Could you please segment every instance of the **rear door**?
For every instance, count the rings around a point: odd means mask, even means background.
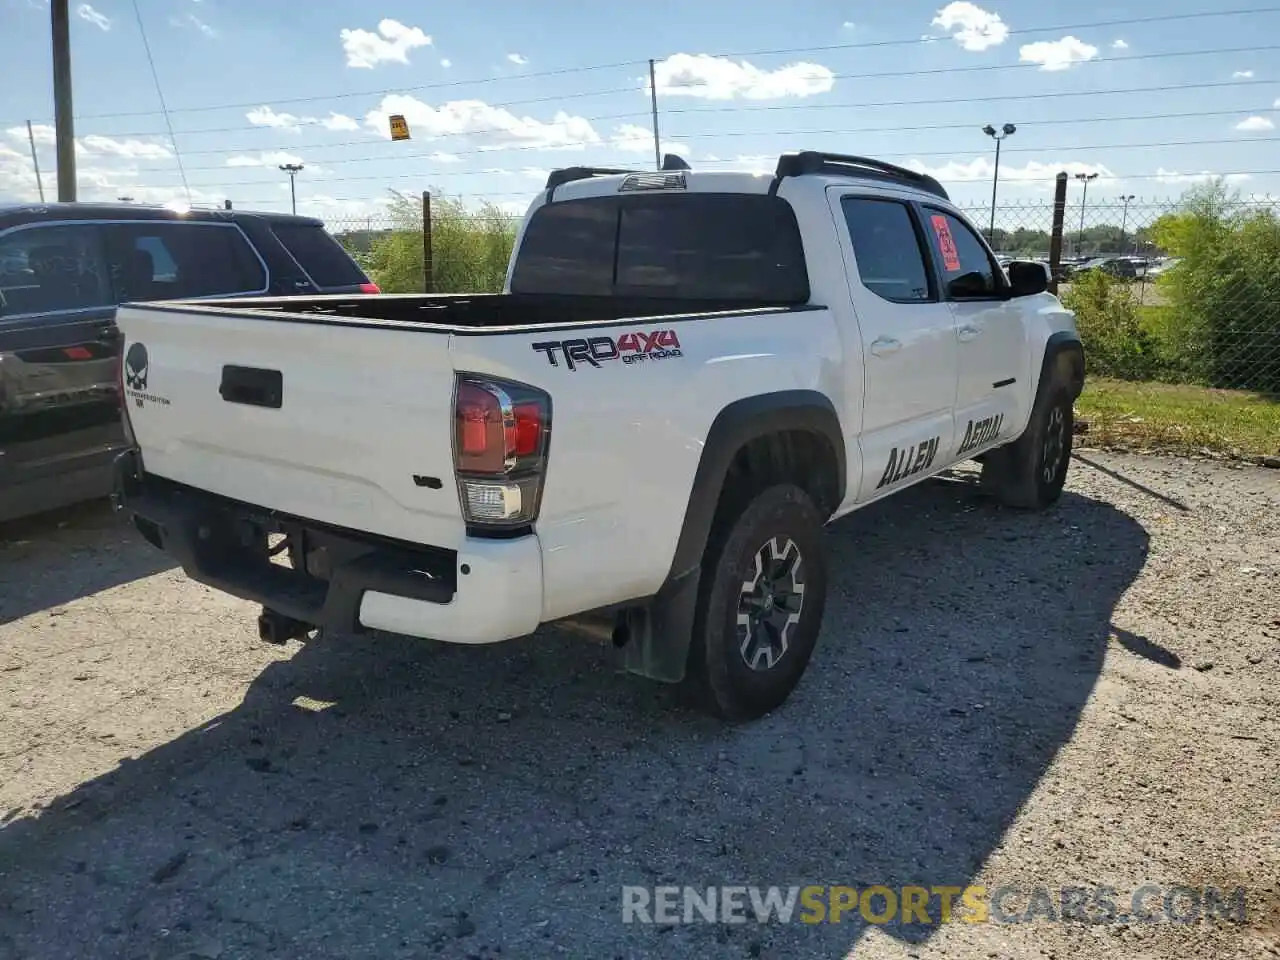
[[[322,293],[352,293],[369,292],[369,279],[343,247],[321,225],[304,222],[276,221],[269,224],[271,231],[295,261],[314,287]]]
[[[16,515],[27,493],[38,494],[42,502],[79,499],[80,493],[61,498],[55,486],[80,482],[74,474],[110,457],[123,444],[116,384],[116,349],[113,293],[96,226],[85,223],[26,224],[0,231],[0,515]]]
[[[912,204],[906,200],[832,188],[833,212],[844,228],[838,231],[847,266],[849,290],[857,316],[864,358],[863,428],[861,436],[863,471],[858,496],[860,503],[876,498],[944,464],[954,433],[953,411],[957,377],[954,320],[947,304],[942,301],[926,258],[922,228]]]
[[[1026,328],[1019,303],[1008,298],[1008,279],[976,231],[954,212],[926,204],[922,209],[944,297],[955,317],[959,377],[956,400],[956,444],[953,459],[962,459],[1019,433],[1030,393]]]

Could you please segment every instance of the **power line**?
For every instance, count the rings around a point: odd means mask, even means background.
[[[1146,17],[1099,21],[1030,28],[1010,29],[1006,36],[1018,36],[1036,33],[1049,33],[1073,30],[1098,29],[1119,26],[1141,26],[1155,23],[1224,16],[1238,16],[1280,12],[1280,7],[1264,7],[1226,11],[1206,11],[1178,14],[1168,14]],[[716,56],[759,56],[825,52],[852,49],[863,49],[931,43],[951,39],[949,33],[936,37],[858,42],[817,46],[761,49],[720,54]]]
[[[1015,102],[1019,101],[1155,93],[1228,87],[1265,85],[1274,88],[1275,80],[1232,80],[1142,87],[1026,94],[1009,94],[987,97],[930,98],[905,100],[787,105],[773,104],[745,107],[685,108],[664,109],[663,115],[771,111],[786,110],[859,109],[912,106]]]
[[[670,134],[669,140],[702,140],[723,137],[764,136],[770,137],[864,133],[914,133],[931,131],[972,129],[973,123],[905,125],[878,127],[843,127],[830,129],[769,131],[766,135],[756,131],[729,131],[710,134]],[[547,151],[545,144],[513,144],[499,148],[472,149],[456,151],[405,152],[330,158],[307,153],[312,164],[337,164],[387,161],[430,160],[445,152],[450,157],[523,151]],[[1025,128],[1101,123],[1194,118],[1212,116],[1226,116],[1273,110],[1271,106],[1238,109],[1104,117],[1086,117],[1018,122]],[[235,154],[251,152],[248,148],[225,149],[187,152],[187,156]],[[567,141],[557,145],[567,147],[609,146],[606,141]],[[368,140],[328,145],[334,149],[344,146],[369,146]],[[194,171],[228,170],[227,165],[190,168]],[[286,147],[276,151],[262,149],[262,153],[289,152]],[[1221,143],[1220,138],[1210,141],[1194,141],[1198,143]],[[1040,150],[1054,148],[1024,148]]]
[[[519,80],[523,81],[629,67],[643,67],[648,62],[647,58],[584,66],[525,72],[517,75],[483,77],[435,82],[421,85],[275,99],[264,105],[261,101],[213,104],[176,108],[173,113],[193,113],[232,109],[247,109],[268,105],[291,105],[363,97],[379,97],[391,94],[453,88]],[[1186,20],[1280,13],[1280,7],[1273,6],[1159,15],[1016,29],[1008,32],[1010,36],[1123,26],[1137,26]],[[724,57],[767,56],[800,53],[812,53],[916,45],[945,41],[948,35],[935,37],[921,37],[785,48],[723,52],[711,56]],[[125,111],[119,112],[80,115],[76,119],[103,119],[154,115],[156,111]],[[1092,62],[1133,61],[1159,55],[1139,55],[1123,57],[1101,58]],[[836,74],[839,78],[850,79],[908,74],[886,74],[876,75]],[[1245,52],[1276,48],[1268,47],[1203,52]],[[1001,66],[1040,66],[1036,64],[1014,64]],[[973,68],[954,68],[962,72]],[[920,73],[952,72],[948,70]]]
[[[744,113],[841,109],[863,109],[916,106],[938,106],[956,104],[986,104],[1055,99],[1176,92],[1230,87],[1275,86],[1274,80],[1233,80],[1094,90],[990,96],[808,104],[758,104],[705,108],[671,108],[663,110],[663,116],[726,113]],[[176,132],[182,136],[190,136],[244,132],[277,132],[281,128],[265,125],[243,124],[231,127],[210,128]],[[592,115],[580,118],[591,122],[597,122],[648,117],[648,109],[621,113]],[[338,147],[369,144],[367,137],[359,140],[331,142],[289,143],[290,148]],[[502,127],[435,134],[436,139],[459,136],[477,136],[506,132]],[[165,135],[165,131],[145,130],[98,134],[118,139]],[[497,108],[563,100],[567,97],[540,97],[488,105]],[[253,148],[238,147],[215,150],[186,151],[188,155],[228,153],[236,153]],[[1273,110],[1274,104],[1263,107],[1221,111],[1223,115],[1250,109]],[[1060,121],[1022,119],[1019,123],[1023,125]],[[593,96],[619,92],[615,90],[592,92],[575,96]]]
[[[411,180],[420,182],[431,177],[488,176],[518,175],[526,172],[535,180],[540,180],[545,174],[545,168],[528,167],[523,171],[498,169],[449,172],[443,171],[378,174],[332,177],[317,176],[309,179],[310,184],[372,182],[376,181],[389,182]],[[1081,146],[1044,147],[1034,152],[1044,152],[1050,150],[1126,149],[1150,149],[1197,144],[1218,144],[1218,140],[1199,141]],[[955,157],[959,150],[929,151],[895,154],[880,154],[881,159],[902,161],[926,157]],[[270,185],[279,182],[274,180],[220,180],[204,186],[218,188]],[[1114,180],[1161,178],[1165,174],[1137,175],[1111,174],[1102,178]],[[750,161],[741,159],[716,161],[722,163],[736,163],[747,167]],[[1251,175],[1271,174],[1276,171],[1242,171]],[[1275,142],[1279,137],[1256,139],[1248,142]],[[618,167],[625,167],[630,161],[613,161]],[[1221,173],[1214,176],[1233,176],[1237,173]],[[942,182],[969,182],[964,179]],[[777,157],[771,153],[767,158],[771,161]],[[1033,152],[1027,148],[1022,148],[1019,152]]]
[[[177,142],[173,132],[172,124],[151,50],[137,0],[133,0],[133,8],[151,73],[174,154],[175,159],[188,203],[190,203],[191,195]]]

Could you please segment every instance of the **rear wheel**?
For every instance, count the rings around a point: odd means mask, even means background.
[[[770,487],[751,499],[733,519],[721,524],[706,548],[686,686],[703,707],[728,720],[756,719],[781,705],[797,685],[814,650],[824,610],[827,581],[826,557],[822,537],[823,518],[808,495],[796,485],[784,484]]]
[[[988,453],[983,463],[982,482],[1004,505],[1024,509],[1045,509],[1060,499],[1069,468],[1074,430],[1072,391],[1063,383],[1049,386],[1037,403],[1024,434],[1011,444]]]

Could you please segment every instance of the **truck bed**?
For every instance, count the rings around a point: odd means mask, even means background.
[[[491,332],[518,330],[542,326],[596,325],[628,319],[745,313],[771,309],[798,309],[793,305],[735,301],[714,301],[677,298],[519,294],[395,294],[371,296],[323,295],[319,296],[210,299],[129,306],[185,312],[195,310],[205,314],[229,313],[241,318],[257,313],[270,314],[273,320],[377,326],[426,326],[439,331],[460,332],[481,329]]]

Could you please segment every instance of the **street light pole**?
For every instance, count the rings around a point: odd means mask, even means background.
[[[1126,240],[1127,212],[1130,202],[1135,199],[1135,195],[1124,195],[1120,198],[1123,202],[1122,223],[1121,227],[1120,244],[1120,254],[1123,255],[1126,249]]]
[[[996,148],[992,187],[989,234],[989,241],[994,247],[994,226],[998,181],[1000,157],[1001,141],[1016,132],[1016,126],[1006,122],[998,132],[991,124],[984,127],[983,132],[995,140]]]
[[[296,215],[296,175],[304,169],[304,165],[300,163],[287,163],[279,165],[280,170],[287,173],[290,179],[291,209],[292,213]]]
[[[1076,254],[1080,255],[1083,243],[1083,238],[1085,214],[1085,207],[1087,199],[1087,188],[1090,182],[1097,178],[1099,174],[1096,172],[1090,174],[1078,173],[1074,175],[1075,179],[1082,181],[1084,185],[1082,197],[1080,221],[1077,243]]]

